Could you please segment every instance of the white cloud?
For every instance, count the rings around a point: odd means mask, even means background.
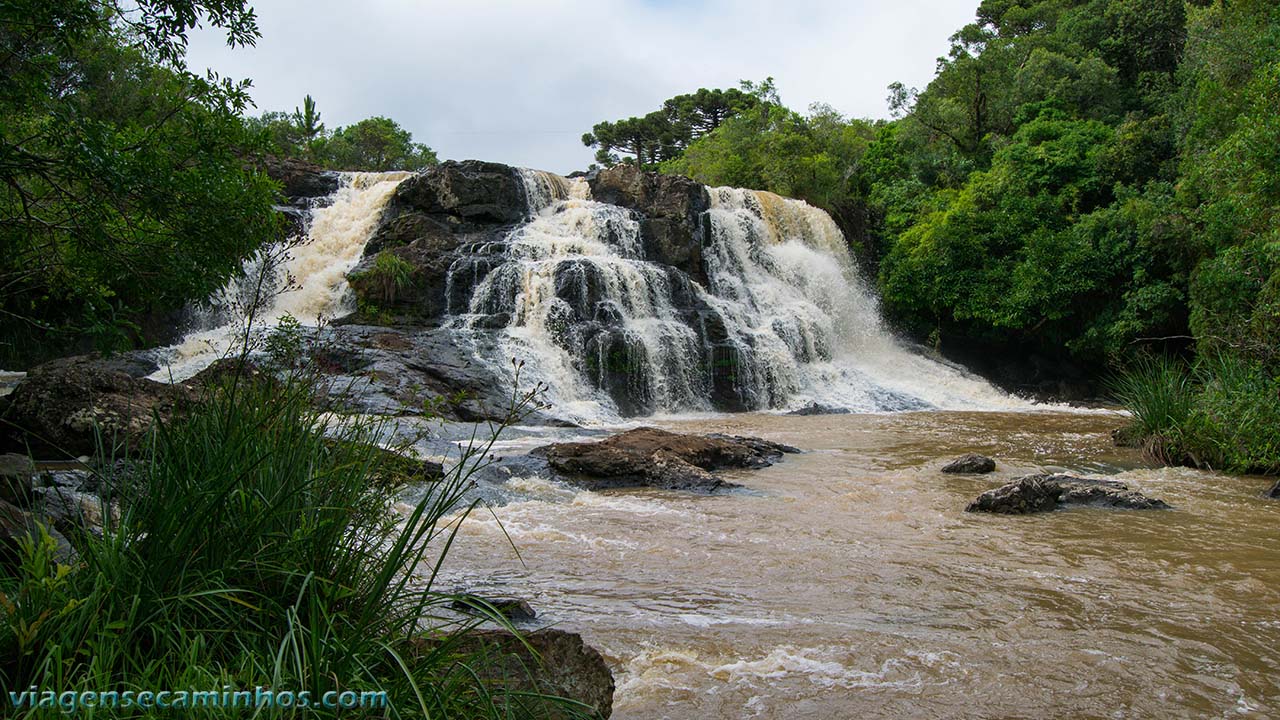
[[[885,117],[886,86],[897,79],[919,87],[932,77],[936,58],[947,50],[947,36],[972,19],[977,0],[735,0],[504,0],[460,2],[397,0],[262,0],[254,3],[263,36],[255,48],[227,49],[218,34],[200,31],[193,36],[188,60],[193,68],[210,67],[231,78],[253,78],[255,102],[261,110],[292,110],[310,92],[330,127],[378,114],[391,116],[446,158],[478,158],[565,172],[587,166],[593,153],[578,140],[595,122],[642,114],[657,108],[663,99],[702,87],[734,87],[740,79],[775,77],[784,103],[799,109],[821,101],[852,117]]]

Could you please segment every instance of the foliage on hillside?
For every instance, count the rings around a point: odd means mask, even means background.
[[[208,295],[239,268],[240,260],[277,233],[271,182],[245,167],[244,157],[258,149],[239,116],[248,101],[245,85],[188,73],[183,62],[187,32],[199,23],[225,30],[231,45],[251,44],[258,35],[253,13],[242,0],[145,0],[134,4],[92,0],[19,0],[0,4],[0,57],[5,65],[0,77],[0,260],[0,361],[22,357],[36,339],[44,347],[63,347],[87,333],[106,346],[125,345],[146,313],[180,306],[186,299]]]
[[[887,310],[921,335],[982,338],[1015,346],[1067,351],[1098,367],[1129,352],[1137,339],[1191,335],[1202,345],[1228,348],[1269,362],[1275,353],[1277,232],[1280,82],[1280,8],[1263,1],[1186,3],[1181,0],[988,0],[979,7],[977,21],[957,32],[933,82],[922,91],[893,85],[889,104],[901,117],[889,124],[847,120],[820,106],[804,117],[771,100],[732,118],[661,167],[710,183],[745,185],[800,197],[834,212],[858,242],[878,251]],[[861,209],[865,227],[849,221],[848,209]]]
[[[644,116],[597,123],[590,132],[582,136],[583,145],[597,148],[596,161],[606,166],[624,162],[633,163],[642,168],[679,156],[690,144],[712,132],[727,120],[757,104],[758,95],[750,84],[745,84],[743,89],[713,90],[702,88],[693,93],[674,97],[664,102],[663,107]]]

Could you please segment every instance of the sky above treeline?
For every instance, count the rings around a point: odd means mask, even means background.
[[[445,159],[477,158],[565,173],[588,166],[594,153],[579,140],[596,122],[647,114],[666,98],[698,89],[736,87],[739,80],[774,77],[783,102],[796,110],[821,101],[850,117],[887,118],[887,86],[894,80],[921,87],[932,78],[937,58],[947,52],[949,35],[973,19],[978,0],[468,0],[260,0],[253,2],[262,35],[256,47],[228,49],[219,33],[198,30],[192,38],[188,60],[193,70],[212,68],[227,78],[252,78],[258,111],[292,109],[311,93],[329,129],[375,115],[392,117]]]

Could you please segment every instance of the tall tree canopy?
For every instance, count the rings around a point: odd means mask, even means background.
[[[683,146],[652,132],[633,132],[645,143],[644,162],[709,183],[761,188],[805,199],[832,212],[869,266],[876,268],[885,308],[901,326],[944,345],[948,339],[1019,353],[1063,353],[1098,371],[1156,337],[1272,358],[1277,352],[1276,239],[1280,134],[1279,115],[1280,7],[1261,0],[984,0],[973,23],[956,32],[931,84],[920,90],[897,84],[890,87],[891,123],[848,120],[820,105],[804,115],[783,107],[770,84],[767,99],[753,86],[756,103],[731,114]]]
[[[634,117],[616,121],[598,123],[581,138],[585,146],[597,148],[596,161],[607,166],[622,162],[633,162],[642,167],[675,158],[693,141],[713,131],[730,117],[756,106],[760,99],[750,92],[736,89],[710,90],[703,88],[694,93],[674,97],[664,102],[663,107],[642,117]],[[631,156],[624,159],[618,152]]]
[[[277,233],[273,183],[244,166],[255,145],[239,116],[248,103],[245,84],[187,72],[183,59],[188,31],[200,23],[225,30],[230,45],[252,44],[258,33],[253,13],[243,0],[142,0],[125,4],[107,0],[11,0],[0,5],[0,176],[0,355],[21,357],[25,338],[38,336],[47,347],[90,334],[106,345],[121,345],[145,313],[208,294],[238,270],[240,259]]]

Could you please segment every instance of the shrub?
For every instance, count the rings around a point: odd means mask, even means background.
[[[1178,442],[1181,431],[1191,416],[1194,406],[1194,385],[1192,376],[1181,361],[1161,356],[1144,355],[1135,360],[1128,369],[1111,380],[1110,387],[1113,394],[1132,413],[1132,421],[1124,433],[1128,441],[1136,442],[1148,441],[1154,458],[1165,463],[1174,459],[1168,456],[1162,457],[1161,449]]]
[[[1132,414],[1132,422],[1121,431],[1119,439],[1126,444],[1141,445],[1149,459],[1166,464],[1184,464],[1229,472],[1280,474],[1280,379],[1269,373],[1264,365],[1229,353],[1203,355],[1191,370],[1179,361],[1161,357],[1142,357],[1112,382],[1112,391]]]
[[[371,267],[367,270],[351,276],[350,280],[362,302],[375,306],[387,307],[394,304],[398,293],[409,285],[414,270],[414,266],[391,252],[383,252],[377,255]]]

